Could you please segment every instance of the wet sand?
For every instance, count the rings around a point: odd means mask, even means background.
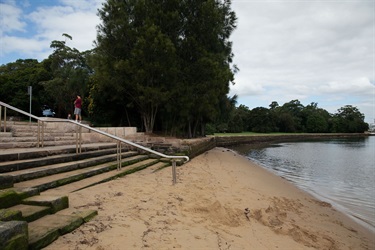
[[[77,209],[95,209],[99,214],[93,219],[74,231],[59,238],[46,249],[190,249],[354,249],[375,249],[375,233],[368,230],[334,208],[328,203],[320,201],[299,189],[284,179],[273,174],[234,152],[224,148],[215,148],[193,159],[189,162],[177,168],[177,184],[173,185],[171,167],[154,172],[151,168],[116,180],[73,193],[69,195],[70,207]]]

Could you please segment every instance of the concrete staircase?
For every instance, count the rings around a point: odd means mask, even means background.
[[[30,123],[26,122],[7,122],[7,131],[5,132],[1,131],[0,136],[0,149],[17,148],[22,148],[37,147],[38,125],[34,122]],[[66,131],[57,131],[56,129],[45,126],[44,129],[44,146],[69,145],[75,144],[75,138],[76,134],[72,130],[68,132]]]
[[[0,132],[0,249],[40,249],[50,244],[60,236],[72,231],[95,216],[98,211],[88,210],[77,210],[69,209],[69,193],[120,177],[147,168],[159,169],[171,165],[168,161],[137,152],[130,149],[122,150],[122,167],[118,170],[117,161],[117,148],[115,143],[94,143],[82,145],[82,153],[77,154],[73,135],[60,134],[52,131],[47,131],[48,145],[42,148],[29,147],[35,144],[31,140],[35,140],[35,133],[33,125],[24,126],[17,124],[6,134]]]

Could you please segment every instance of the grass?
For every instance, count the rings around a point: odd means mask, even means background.
[[[242,132],[240,133],[214,133],[214,136],[271,136],[288,135],[301,135],[306,133],[283,133],[279,132],[269,133],[264,133],[246,132]]]

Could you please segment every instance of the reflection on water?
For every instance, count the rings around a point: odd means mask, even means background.
[[[317,140],[311,141],[280,143],[263,147],[256,147],[249,145],[242,145],[231,148],[268,169],[294,183],[301,188],[318,196],[322,199],[331,203],[345,212],[354,217],[359,219],[374,231],[375,228],[375,137],[363,137],[352,139]]]

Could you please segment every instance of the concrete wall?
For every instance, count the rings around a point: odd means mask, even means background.
[[[94,128],[121,138],[125,138],[132,136],[137,135],[137,127],[94,127]],[[106,136],[85,128],[82,128],[82,139],[84,143],[105,142],[110,142],[114,141],[114,140]],[[76,133],[79,126],[69,122],[45,122],[45,127],[49,129],[66,133]]]
[[[274,142],[302,140],[311,139],[326,139],[339,138],[358,137],[369,136],[363,133],[354,133],[350,134],[340,133],[329,133],[325,134],[301,134],[279,135],[272,135],[274,134],[266,135],[262,135],[240,136],[215,136],[217,146],[224,147],[233,145],[254,143],[269,143]]]

